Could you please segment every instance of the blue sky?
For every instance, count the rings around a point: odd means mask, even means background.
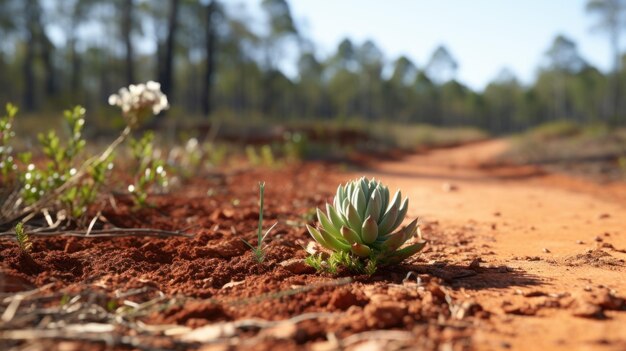
[[[523,83],[533,82],[544,53],[556,35],[562,33],[577,42],[582,56],[589,62],[602,70],[609,69],[611,60],[608,42],[603,33],[591,30],[596,19],[584,11],[586,0],[353,0],[289,0],[292,13],[303,33],[317,44],[316,48],[321,57],[325,57],[333,52],[342,38],[348,37],[359,43],[367,39],[373,39],[386,55],[388,61],[404,54],[411,58],[419,67],[423,67],[438,44],[445,44],[459,63],[458,79],[476,89],[482,89],[504,67],[510,68]],[[258,13],[260,0],[240,0],[255,17]]]

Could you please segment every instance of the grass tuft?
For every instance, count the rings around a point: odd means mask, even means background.
[[[31,242],[29,237],[25,231],[24,226],[22,222],[19,222],[14,228],[18,245],[21,251],[26,253],[30,253],[32,249],[32,242]]]
[[[266,255],[266,245],[264,245],[264,241],[273,228],[278,224],[276,223],[273,225],[263,234],[262,230],[263,226],[263,216],[264,200],[264,196],[265,182],[259,182],[259,195],[260,199],[259,204],[260,208],[259,213],[259,217],[257,235],[257,246],[254,246],[244,239],[241,240],[252,249],[253,255],[258,263],[262,263],[265,259]]]

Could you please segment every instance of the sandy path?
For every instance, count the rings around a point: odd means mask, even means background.
[[[482,257],[486,264],[505,265],[534,279],[536,285],[478,289],[466,292],[494,314],[490,326],[479,329],[474,339],[479,349],[552,350],[626,350],[626,312],[607,312],[607,319],[599,320],[575,317],[570,310],[562,308],[542,308],[534,315],[521,316],[503,312],[503,308],[509,303],[534,304],[534,299],[521,296],[520,292],[539,290],[548,294],[577,293],[603,285],[617,291],[620,296],[626,295],[626,268],[621,260],[626,259],[626,254],[606,247],[596,251],[608,253],[599,262],[585,253],[606,243],[618,249],[626,249],[626,207],[618,192],[626,188],[614,185],[607,194],[607,189],[563,176],[534,174],[522,168],[499,173],[477,167],[480,163],[493,157],[507,147],[507,141],[498,140],[406,157],[402,160],[379,164],[369,175],[383,180],[393,188],[401,188],[410,198],[412,215],[421,217],[428,221],[438,221],[441,228],[460,228],[471,225],[478,232],[476,246],[488,245],[494,254]],[[458,189],[449,192],[449,185]]]

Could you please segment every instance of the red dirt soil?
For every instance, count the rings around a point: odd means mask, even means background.
[[[380,163],[365,170],[341,172],[334,166],[307,164],[276,169],[247,169],[195,180],[170,195],[153,198],[155,207],[134,212],[128,199],[118,198],[115,206],[108,202],[103,213],[114,226],[186,230],[193,238],[163,238],[129,237],[108,239],[56,237],[34,237],[31,256],[20,253],[13,240],[0,239],[0,301],[16,296],[16,292],[40,288],[22,302],[10,322],[0,324],[0,348],[65,349],[314,349],[397,349],[468,350],[472,349],[619,350],[626,348],[626,284],[623,280],[626,243],[626,212],[622,201],[626,188],[623,184],[603,186],[519,167],[486,168],[481,166],[507,147],[504,141],[492,141],[409,156],[401,160]],[[430,242],[424,252],[395,267],[383,267],[373,276],[353,276],[344,271],[338,276],[316,273],[301,263],[309,237],[303,224],[312,222],[311,211],[331,198],[338,183],[363,175],[377,177],[411,198],[410,218],[421,216],[424,235]],[[56,334],[33,336],[27,333],[55,319],[35,312],[43,305],[57,307],[62,303],[81,301],[92,295],[90,303],[109,310],[81,323],[115,324],[111,338],[103,340],[95,330],[79,335],[66,328]],[[267,258],[258,264],[241,238],[256,243],[259,181],[266,181],[265,227],[279,223],[270,235]],[[123,313],[120,306],[147,303],[140,316],[123,318],[127,323],[112,323],[111,312]],[[10,302],[0,303],[0,314],[6,315]],[[611,195],[602,191],[610,187]]]

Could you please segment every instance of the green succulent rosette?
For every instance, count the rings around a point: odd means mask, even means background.
[[[318,227],[307,225],[307,229],[315,241],[328,250],[350,252],[359,257],[374,257],[383,264],[391,264],[398,263],[411,256],[423,249],[426,243],[421,237],[418,225],[418,219],[413,220],[407,225],[399,229],[407,214],[409,202],[408,198],[402,199],[401,191],[397,191],[391,199],[388,187],[373,179],[369,180],[364,177],[339,186],[332,205],[327,203],[325,212],[317,208]],[[417,241],[403,247],[406,242],[413,237],[417,237]]]

